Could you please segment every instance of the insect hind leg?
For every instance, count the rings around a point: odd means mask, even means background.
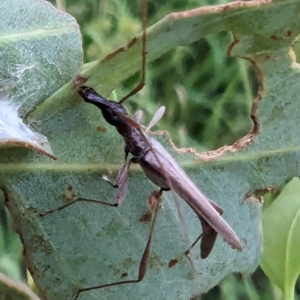
[[[136,279],[120,281],[101,285],[94,286],[86,288],[79,289],[74,300],[77,300],[78,298],[82,293],[107,287],[115,286],[119,285],[135,283],[138,283],[142,281],[146,273],[150,251],[151,242],[152,242],[153,233],[157,216],[159,209],[159,205],[161,201],[162,194],[162,190],[158,191],[154,191],[151,195],[150,197],[154,197],[153,202],[157,203],[156,204],[153,212],[151,225],[149,233],[147,242],[145,247],[141,258],[139,267],[138,278]]]

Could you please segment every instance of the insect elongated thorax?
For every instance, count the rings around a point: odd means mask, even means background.
[[[120,123],[115,126],[117,130],[124,140],[126,145],[125,150],[132,154],[134,158],[133,161],[136,162],[143,157],[150,151],[150,144],[146,136],[143,132],[139,124],[124,115],[119,115],[120,119]]]

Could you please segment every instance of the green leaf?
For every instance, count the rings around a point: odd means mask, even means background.
[[[251,273],[259,262],[261,249],[260,204],[251,198],[252,192],[271,186],[278,187],[293,176],[300,176],[299,155],[300,138],[295,127],[300,116],[297,100],[299,93],[299,72],[291,47],[299,33],[298,13],[300,9],[297,1],[238,1],[226,5],[206,7],[182,13],[172,13],[148,29],[148,60],[156,58],[175,46],[188,44],[206,35],[225,30],[233,31],[235,39],[229,48],[229,54],[249,60],[256,67],[260,85],[259,94],[252,106],[253,131],[231,146],[227,146],[212,152],[192,155],[192,149],[178,154],[163,137],[159,137],[203,192],[224,209],[224,217],[241,238],[243,250],[239,254],[218,237],[214,250],[206,260],[199,260],[199,246],[195,246],[194,259],[199,275],[194,278],[188,259],[183,255],[187,247],[172,194],[165,192],[162,210],[158,218],[146,277],[141,283],[108,288],[83,294],[79,299],[119,299],[125,296],[130,299],[188,299],[194,292],[203,293],[215,285],[227,274],[232,272]],[[48,299],[73,299],[79,288],[127,279],[137,278],[138,267],[150,226],[138,221],[147,210],[147,198],[154,188],[138,167],[132,166],[127,199],[119,208],[105,207],[97,204],[79,203],[42,219],[38,213],[61,205],[66,201],[78,196],[114,202],[115,193],[100,177],[109,170],[116,172],[123,157],[123,140],[102,118],[99,111],[83,102],[74,91],[72,82],[70,82],[29,113],[27,120],[39,123],[39,129],[51,142],[52,149],[58,159],[55,163],[26,149],[11,149],[0,153],[0,185],[6,196],[6,202],[24,245],[26,263],[41,294]],[[140,36],[126,47],[103,59],[86,65],[82,74],[91,77],[86,84],[95,87],[102,94],[107,95],[119,81],[125,79],[140,66]],[[200,223],[189,208],[183,204],[181,208],[185,217],[191,242],[200,234]]]
[[[295,284],[300,272],[299,254],[300,252],[300,203],[299,199],[300,191],[300,183],[299,178],[294,178],[285,186],[281,193],[272,204],[272,205],[263,211],[262,220],[264,238],[263,241],[263,254],[261,263],[261,267],[267,275],[282,291],[285,299],[294,299],[294,290]]]
[[[1,299],[25,300],[39,300],[39,298],[32,292],[28,286],[21,282],[15,281],[11,279],[4,275],[4,274],[0,273],[0,291]]]

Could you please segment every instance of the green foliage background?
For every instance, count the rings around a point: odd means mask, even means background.
[[[178,146],[197,146],[202,145],[204,149],[214,149],[222,145],[231,143],[250,130],[251,126],[249,115],[253,93],[256,89],[255,77],[247,62],[239,61],[228,57],[226,53],[227,47],[232,39],[229,33],[224,32],[216,36],[210,36],[205,40],[201,40],[188,47],[179,47],[171,51],[152,63],[147,64],[146,88],[143,92],[131,99],[132,108],[138,106],[147,112],[148,120],[160,104],[167,106],[167,111],[159,127],[169,130]],[[66,1],[67,11],[77,18],[82,30],[86,63],[101,58],[112,52],[118,47],[129,41],[135,34],[141,31],[141,1],[91,1]],[[158,0],[148,2],[148,24],[150,25],[157,21],[170,12],[190,9],[209,4],[218,4],[217,1],[169,1],[163,5]],[[126,94],[138,80],[138,73],[116,89],[119,98]],[[191,119],[191,115],[198,116]]]
[[[165,116],[159,124],[159,128],[168,130],[177,146],[195,147],[200,151],[215,149],[220,146],[232,143],[249,131],[252,125],[249,115],[252,101],[258,88],[255,73],[248,62],[228,57],[226,51],[232,39],[231,34],[223,32],[216,36],[209,36],[204,40],[198,41],[188,47],[178,47],[157,60],[147,65],[146,82],[146,88],[138,94],[131,98],[127,105],[133,111],[138,107],[144,110],[146,117],[146,123],[160,105],[165,105],[167,109]],[[127,42],[142,29],[141,20],[141,0],[58,0],[52,4],[65,10],[75,17],[80,25],[83,37],[85,63],[102,58]],[[219,286],[210,291],[203,299],[252,299],[281,299],[280,291],[272,285],[259,269],[251,278],[241,279],[237,276],[232,275],[224,279]],[[26,273],[22,261],[21,254],[22,248],[17,236],[13,232],[7,215],[1,204],[0,218],[1,222],[0,241],[0,271],[14,278],[26,280]],[[154,0],[148,0],[148,26],[161,19],[165,15],[174,11],[186,10],[206,5],[224,4],[228,1],[198,0],[169,0],[165,2]],[[139,72],[118,86],[115,92],[115,97],[120,98],[129,92],[139,80]],[[298,284],[298,292],[300,295],[300,285]]]

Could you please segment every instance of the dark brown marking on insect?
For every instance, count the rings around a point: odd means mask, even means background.
[[[275,35],[271,35],[270,38],[272,40],[277,40],[279,38]]]
[[[106,128],[101,126],[97,126],[96,129],[97,131],[101,132],[105,132],[108,130]]]
[[[124,46],[119,48],[115,51],[109,54],[104,58],[102,59],[101,63],[107,62],[108,61],[117,55],[122,52],[124,52],[131,48],[137,41],[137,39],[135,36],[128,44]]]
[[[288,30],[286,34],[287,34],[287,35],[289,38],[292,34],[291,30]]]
[[[177,259],[173,259],[169,261],[168,266],[170,268],[171,268],[177,264],[178,262],[178,260]]]

